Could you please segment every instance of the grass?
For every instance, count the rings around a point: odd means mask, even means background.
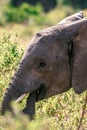
[[[86,95],[86,92],[80,95],[75,94],[75,93],[72,89],[68,91],[68,92],[54,96],[48,99],[46,99],[37,103],[36,104],[36,113],[35,118],[34,120],[30,122],[27,116],[23,115],[18,108],[22,109],[25,103],[25,99],[20,105],[13,103],[13,105],[15,114],[15,118],[9,113],[8,113],[4,116],[0,116],[0,130],[49,130],[77,130],[81,116],[82,112],[82,108],[84,104],[84,100]],[[32,22],[30,23],[20,23],[22,24],[14,23],[10,23],[0,27],[0,32],[1,36],[0,41],[0,103],[1,105],[2,98],[8,84],[17,67],[22,55],[24,50],[31,39],[35,34],[37,32],[40,30],[53,25],[57,24],[60,20],[68,15],[73,13],[75,12],[72,8],[68,7],[62,7],[61,11],[59,7],[57,7],[57,8],[49,12],[45,17],[46,17],[46,21],[42,24],[37,24]],[[82,124],[81,128],[82,130],[86,130],[87,128],[87,107],[86,105],[86,110]],[[85,12],[85,17],[86,15],[86,9]]]

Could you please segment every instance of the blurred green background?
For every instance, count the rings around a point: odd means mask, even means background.
[[[83,10],[84,14],[84,16],[87,16],[87,0],[34,0],[0,0],[0,106],[5,91],[10,81],[12,76],[13,76],[26,47],[32,38],[38,31],[57,24],[61,19],[81,10]],[[54,96],[48,99],[46,99],[37,103],[36,104],[36,113],[35,118],[36,119],[31,122],[29,120],[26,116],[20,113],[19,110],[23,108],[26,102],[25,98],[20,105],[13,103],[14,110],[17,117],[13,117],[10,113],[8,113],[4,116],[0,116],[0,130],[53,130],[77,130],[81,116],[83,104],[84,104],[84,100],[86,95],[86,92],[80,95],[75,94],[73,90],[74,89],[72,89],[68,91],[68,92]],[[87,105],[83,121],[80,130],[87,130]]]

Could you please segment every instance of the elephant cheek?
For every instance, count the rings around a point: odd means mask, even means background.
[[[68,91],[71,87],[69,83],[70,82],[65,81],[67,82],[60,82],[59,84],[59,81],[56,85],[56,81],[54,84],[52,84],[47,88],[46,93],[44,98],[48,98],[55,95]]]

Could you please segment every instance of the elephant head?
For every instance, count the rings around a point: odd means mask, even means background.
[[[54,95],[67,91],[72,87],[74,88],[75,92],[79,94],[86,90],[87,90],[87,71],[86,73],[87,64],[87,19],[83,18],[83,16],[82,12],[80,12],[76,14],[69,17],[65,19],[55,26],[48,28],[37,33],[33,39],[31,41],[20,62],[20,63],[19,67],[10,84],[4,96],[2,104],[2,114],[4,114],[6,110],[8,110],[12,111],[11,102],[11,101],[16,99],[22,95],[23,94],[29,93],[30,94],[27,100],[26,108],[22,111],[27,114],[28,114],[32,117],[34,113],[35,109],[35,102],[39,101],[40,100],[45,99]]]

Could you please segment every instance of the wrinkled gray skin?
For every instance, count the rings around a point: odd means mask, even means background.
[[[13,112],[13,110],[11,106],[11,101],[16,99],[23,94],[27,93],[31,93],[30,94],[27,100],[26,106],[23,111],[24,113],[29,115],[31,119],[32,119],[35,112],[35,102],[39,101],[40,100],[45,99],[57,94],[62,93],[69,90],[71,86],[74,88],[75,92],[79,94],[86,90],[87,90],[87,70],[86,72],[87,66],[87,19],[83,18],[83,16],[82,12],[80,12],[76,14],[69,17],[68,17],[55,26],[48,28],[37,33],[30,43],[27,49],[24,54],[19,66],[18,70],[14,76],[4,96],[2,104],[2,114],[3,114],[8,110],[12,112]]]

